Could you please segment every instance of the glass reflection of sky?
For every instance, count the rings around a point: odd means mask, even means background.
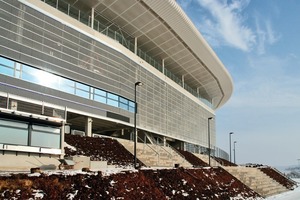
[[[58,88],[59,84],[60,80],[59,82],[59,77],[52,74],[44,71],[39,70],[37,71],[36,71],[34,76],[37,77],[37,84],[39,84],[47,87],[54,88]]]
[[[0,74],[1,74],[17,78],[33,83],[64,92],[78,96],[96,101],[102,103],[121,108],[130,112],[134,112],[135,108],[134,102],[128,100],[122,97],[115,94],[110,93],[100,89],[94,88],[88,85],[81,83],[62,77],[56,75],[51,73],[22,64],[13,61],[2,57],[0,57]]]

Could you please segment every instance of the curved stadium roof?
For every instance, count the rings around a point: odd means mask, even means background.
[[[180,7],[175,0],[67,0],[70,4],[88,12],[94,7],[96,19],[97,13],[110,20],[110,22],[117,25],[120,29],[138,40],[138,47],[158,61],[164,59],[164,67],[179,77],[184,76],[184,82],[192,88],[197,89],[202,97],[212,102],[214,108],[216,109],[222,106],[230,97],[233,91],[233,83],[230,75],[216,55],[193,24]]]

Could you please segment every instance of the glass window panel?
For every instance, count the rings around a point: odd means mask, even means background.
[[[128,106],[128,100],[121,97],[119,98],[121,99],[119,99],[121,103],[127,104]]]
[[[135,111],[134,107],[129,107],[129,111],[134,113],[134,109]]]
[[[0,66],[0,73],[8,73],[12,77],[14,72],[16,77],[22,76],[21,79],[34,83],[62,91],[68,93],[77,95],[81,97],[94,100],[98,102],[110,105],[115,107],[119,107],[119,106],[123,109],[128,110],[132,112],[134,111],[134,102],[130,101],[129,100],[114,94],[98,89],[91,88],[90,86],[80,83],[58,76],[26,65],[22,65],[18,64],[17,66],[21,67],[22,73],[18,70],[10,69],[4,66]],[[14,65],[14,62],[7,62],[11,65]],[[0,57],[3,62],[7,60]],[[8,70],[8,72],[4,72],[4,68]]]
[[[0,63],[6,66],[8,66],[12,68],[14,67],[14,61],[1,57],[0,58]]]
[[[75,94],[75,83],[74,81],[63,78],[60,79],[59,90],[65,92],[72,94]]]
[[[95,94],[106,97],[106,93],[107,94],[105,91],[97,89],[95,89]]]
[[[61,78],[60,81],[61,86],[65,85],[73,87],[75,86],[75,82],[71,80],[65,78]]]
[[[10,76],[14,76],[14,72],[13,68],[9,68],[5,66],[1,66],[0,64],[0,73],[6,75]]]
[[[86,84],[76,83],[76,87],[78,90],[78,88],[85,91],[89,91],[89,86],[85,85]]]
[[[120,103],[120,108],[127,110],[128,110],[128,104]]]
[[[118,96],[110,93],[107,93],[107,97],[114,100],[118,100]]]
[[[0,120],[0,143],[7,144],[27,145],[28,139],[28,124],[24,123],[12,122],[10,121]]]
[[[16,70],[21,70],[21,64],[20,63],[16,63],[15,68],[16,66]]]
[[[35,75],[37,72],[37,70],[31,67],[24,65],[23,64],[22,71],[22,80],[24,80],[29,81],[33,83],[37,83],[38,85],[38,80],[36,76]]]
[[[135,103],[131,101],[129,101],[129,106],[134,108],[135,107]]]
[[[90,99],[89,98],[89,92],[83,91],[79,89],[76,89],[76,95],[80,96],[81,97]]]
[[[13,77],[20,78],[21,78],[21,74],[20,71],[15,71],[15,76]]]
[[[94,100],[99,102],[102,103],[106,104],[106,98],[101,96],[95,95],[94,96]]]
[[[50,127],[42,126],[32,125],[32,129],[35,131],[39,131],[55,134],[60,134],[60,128]]]
[[[60,87],[60,91],[61,91],[71,94],[75,94],[75,88],[67,85],[61,85]]]
[[[34,130],[33,132],[32,130],[31,145],[32,146],[44,147],[53,148],[60,148],[60,135],[58,134],[53,134],[46,132],[41,131],[43,130]]]
[[[59,81],[60,77],[45,71],[37,69],[24,65],[23,65],[22,69],[23,67],[22,79],[25,80],[41,85],[55,89],[59,89]]]
[[[107,104],[115,107],[118,107],[118,101],[113,100],[109,99],[107,99]]]

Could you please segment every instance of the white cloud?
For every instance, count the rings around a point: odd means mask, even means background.
[[[255,24],[254,28],[249,25],[249,19],[243,16],[244,9],[250,4],[250,0],[233,0],[230,2],[226,0],[197,0],[201,7],[207,10],[211,15],[202,15],[200,20],[194,23],[196,23],[201,33],[202,33],[212,46],[222,46],[224,45],[233,47],[241,50],[247,52],[255,50],[261,55],[265,53],[266,45],[271,45],[278,41],[279,38],[273,29],[271,21],[262,16],[257,14],[254,16]],[[188,5],[185,5],[187,10]]]
[[[236,48],[240,49],[244,51],[249,51],[256,42],[255,35],[251,29],[243,24],[244,20],[243,16],[241,16],[241,12],[248,4],[250,0],[234,0],[230,5],[225,1],[198,0],[199,4],[203,7],[207,9],[210,13],[212,17],[210,18],[206,18],[204,22],[200,27],[200,31],[205,35],[218,40],[222,39],[221,43],[226,43],[226,45],[232,46]]]
[[[256,28],[257,42],[257,50],[260,55],[264,54],[265,52],[266,45],[271,45],[277,42],[279,38],[279,37],[274,31],[271,24],[270,20],[261,21],[260,17],[256,16],[255,19]]]
[[[266,22],[266,33],[267,31],[268,40],[269,44],[273,44],[278,41],[279,37],[279,36],[276,35],[272,27],[272,25],[270,21],[268,19]]]

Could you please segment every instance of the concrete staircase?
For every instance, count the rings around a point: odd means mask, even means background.
[[[249,167],[238,166],[236,167],[222,167],[226,170],[246,185],[253,190],[259,194],[263,197],[266,197],[278,194],[284,192],[288,191],[288,189],[271,178],[258,169]]]
[[[203,161],[207,163],[207,164],[209,163],[209,159],[208,155],[203,154],[193,153],[193,154]],[[218,166],[223,166],[211,157],[210,159],[211,163],[212,168],[213,167]]]
[[[153,144],[137,143],[137,158],[145,164],[146,166],[151,167],[174,167],[176,163],[177,164],[182,167],[192,167],[192,164],[185,160],[184,157],[170,147],[155,145]],[[133,141],[130,141],[121,139],[117,139],[127,150],[133,154],[134,152],[134,145]]]

